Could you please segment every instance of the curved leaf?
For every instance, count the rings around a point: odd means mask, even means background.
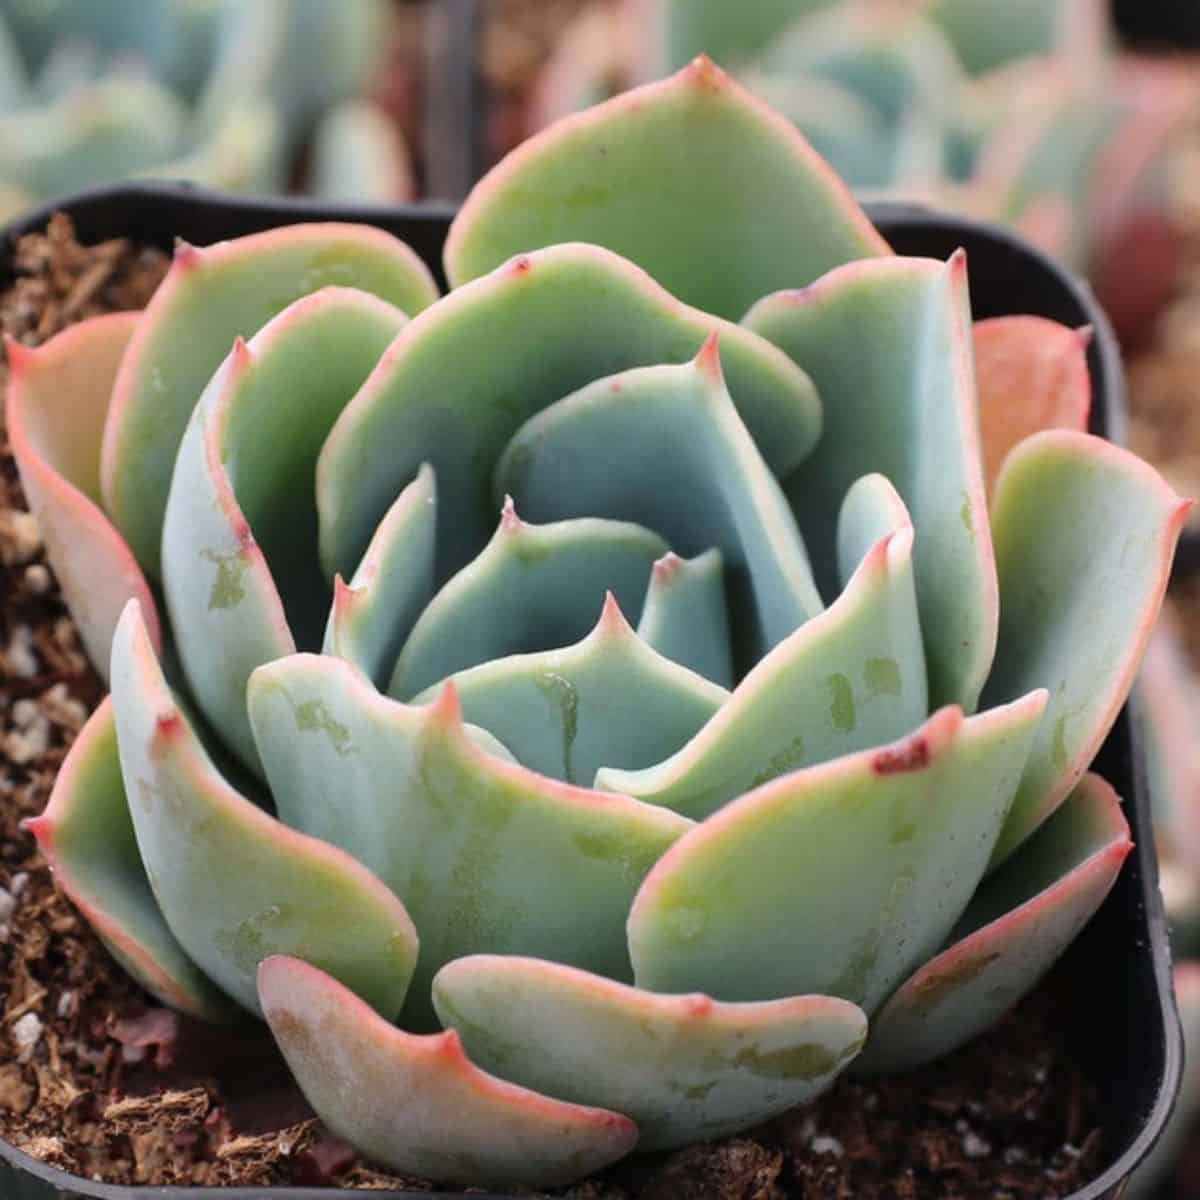
[[[742,634],[756,660],[822,609],[800,536],[784,495],[734,408],[722,376],[717,339],[712,334],[692,363],[641,368],[592,383],[531,419],[515,434],[496,468],[496,490],[511,494],[521,510],[542,521],[589,515],[632,521],[661,533],[679,553],[697,554],[715,545],[739,588],[752,596]]]
[[[433,594],[436,512],[436,486],[432,468],[423,465],[414,481],[405,488],[380,523],[348,586],[337,576],[335,580],[334,601],[325,632],[322,653],[340,656],[361,669],[380,688],[386,687],[404,643]]]
[[[701,990],[724,1000],[759,1000],[813,992],[853,999],[870,1015],[907,974],[940,946],[971,898],[1008,810],[1047,698],[1044,692],[964,720],[960,708],[944,708],[907,739],[793,773],[744,796],[679,839],[647,876],[632,907],[628,925],[630,950],[639,986],[666,992]]]
[[[746,324],[783,348],[812,375],[824,403],[826,422],[820,450],[784,481],[823,593],[831,594],[836,567],[834,540],[837,510],[850,484],[866,472],[880,472],[892,482],[907,506],[919,535],[915,552],[916,581],[933,704],[958,703],[971,712],[976,705],[996,647],[997,591],[980,458],[965,255],[958,253],[946,264],[924,259],[893,258],[854,264],[832,273],[807,290],[770,296],[748,313]]]
[[[733,668],[728,615],[726,606],[722,556],[718,550],[710,549],[690,560],[685,560],[670,552],[654,564],[637,632],[644,642],[659,653],[725,688],[733,686]]]
[[[808,996],[754,1004],[720,1004],[702,995],[658,995],[543,960],[481,955],[449,962],[434,980],[434,1003],[444,1024],[460,1033],[472,1061],[519,1084],[558,1098],[624,1112],[638,1124],[641,1150],[663,1149],[736,1133],[820,1095],[857,1053],[867,1035],[866,1015],[852,1003],[828,997]]]
[[[597,246],[560,245],[510,261],[484,279],[456,290],[408,326],[333,431],[318,466],[322,561],[328,575],[350,573],[384,511],[424,461],[434,466],[439,483],[439,579],[443,580],[477,554],[486,539],[493,513],[492,470],[508,440],[528,418],[591,381],[629,368],[690,359],[713,329],[721,331],[724,366],[740,414],[775,473],[788,472],[810,452],[820,433],[821,409],[810,380],[784,353],[744,329],[683,305],[633,264]]]
[[[454,1031],[420,1038],[392,1027],[326,974],[295,958],[276,957],[264,962],[258,975],[265,1017],[307,1099],[330,1131],[349,1140],[372,1159],[404,1173],[444,1183],[549,1186],[565,1185],[626,1155],[637,1142],[637,1127],[626,1116],[555,1101],[496,1078],[470,1065]]]
[[[912,577],[912,532],[899,501],[891,516],[905,523],[873,545],[838,600],[776,647],[744,679],[718,713],[688,744],[662,763],[638,772],[601,769],[594,786],[664,805],[700,820],[745,792],[795,769],[896,738],[912,730],[927,714],[926,676]]]
[[[685,744],[726,701],[730,693],[652,650],[630,627],[611,591],[595,629],[581,642],[562,649],[489,661],[453,676],[465,719],[490,731],[526,768],[569,783],[590,782],[602,765],[632,769],[659,762]],[[437,688],[418,695],[416,704],[433,702]]]
[[[476,185],[453,222],[444,253],[447,275],[455,287],[490,271],[512,256],[559,242],[582,241],[607,247],[637,263],[682,300],[734,320],[761,297],[780,288],[804,286],[840,264],[890,251],[843,185],[790,123],[758,101],[704,55],[671,77],[639,88],[557,123],[522,144]],[[786,205],[763,198],[788,196]]]
[[[947,1054],[993,1024],[1033,988],[1091,918],[1109,892],[1133,844],[1115,792],[1102,778],[1089,773],[1036,837],[1012,861],[985,882],[950,935],[949,946],[907,980],[872,1019],[870,1041],[855,1072],[872,1073],[907,1070]]]
[[[362,383],[405,320],[400,311],[367,292],[329,287],[298,300],[260,330],[248,345],[239,340],[200,398],[179,449],[163,524],[162,563],[165,597],[183,668],[204,715],[247,765],[257,764],[245,710],[245,685],[251,671],[261,663],[302,648],[318,647],[330,599],[318,566],[313,474],[318,452],[337,415]]]
[[[141,315],[137,313],[116,313],[86,320],[61,332],[35,351],[7,338],[9,377],[6,401],[6,426],[28,502],[39,523],[46,550],[89,657],[103,677],[107,677],[112,634],[123,607],[131,597],[140,601],[155,645],[161,645],[161,630],[152,594],[131,550],[101,508],[99,481],[100,446],[113,382],[122,355]]]
[[[45,813],[23,824],[35,836],[59,886],[82,913],[124,969],[162,1003],[203,1020],[227,1020],[235,1010],[189,958],[174,937],[160,913],[140,857],[121,774],[111,697],[105,699],[81,730],[60,768]]]
[[[283,821],[348,851],[383,879],[409,908],[421,936],[420,958],[402,1022],[409,1028],[433,1028],[429,984],[446,961],[483,950],[546,957],[615,977],[631,977],[623,927],[633,896],[650,867],[692,823],[664,810],[566,785],[501,760],[473,742],[464,726],[454,687],[448,683],[435,706],[407,707],[378,694],[361,674],[339,659],[308,655],[285,658],[258,669],[249,683],[249,706],[256,737]]]
[[[228,785],[215,769],[165,683],[135,602],[130,602],[117,628],[113,643],[112,696],[121,766],[138,844],[150,886],[172,934],[197,965],[229,995],[254,1012],[259,1010],[254,974],[260,961],[274,953],[299,953],[336,976],[383,1013],[395,1014],[403,1001],[417,957],[417,935],[403,906],[379,880],[342,851],[281,825]]]
[[[587,518],[532,526],[519,519],[511,500],[506,500],[499,527],[486,548],[438,592],[416,623],[398,659],[388,690],[396,698],[409,699],[455,673],[502,657],[569,645],[584,636],[607,591],[612,591],[622,606],[638,612],[654,562],[668,547],[657,535],[633,523]]]
[[[1087,434],[1050,430],[1028,438],[1011,453],[996,486],[992,517],[1002,600],[997,663],[983,695],[987,704],[1001,703],[1037,685],[1048,688],[1051,700],[994,859],[1002,860],[1046,819],[1071,791],[1095,755],[1128,695],[1161,605],[1178,536],[1192,502],[1180,500],[1153,468],[1119,447]]]
[[[327,223],[285,226],[199,249],[180,243],[170,272],[157,290],[129,346],[116,380],[102,449],[101,484],[107,510],[132,547],[138,560],[152,576],[158,577],[161,530],[176,452],[195,404],[236,337],[247,338],[300,297],[330,285],[355,287],[374,293],[412,315],[431,304],[438,294],[430,272],[407,246],[378,228],[362,225]]]

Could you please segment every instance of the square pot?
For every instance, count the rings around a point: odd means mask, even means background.
[[[1108,1153],[1104,1172],[1067,1200],[1117,1200],[1129,1175],[1163,1130],[1178,1088],[1182,1061],[1181,1035],[1173,997],[1168,942],[1150,824],[1150,803],[1135,710],[1124,709],[1094,766],[1124,797],[1135,846],[1106,902],[1062,962],[1087,987],[1090,1001],[1085,1018],[1069,1035],[1079,1043],[1079,1059],[1098,1090]],[[27,231],[43,228],[54,210],[70,215],[84,244],[117,237],[169,249],[177,236],[200,245],[290,223],[326,220],[359,221],[383,227],[407,242],[431,267],[444,287],[440,255],[453,210],[427,207],[392,208],[324,207],[304,200],[231,198],[182,185],[128,185],[87,192],[26,216],[0,236],[0,287],[10,283],[16,238]],[[984,224],[905,205],[878,203],[866,206],[872,220],[899,253],[946,258],[959,246],[967,249],[974,316],[1032,314],[1095,330],[1089,353],[1093,393],[1091,431],[1119,442],[1124,434],[1124,392],[1119,350],[1107,320],[1087,288],[1011,233]],[[0,1140],[0,1198],[8,1200],[329,1200],[335,1189],[279,1188],[128,1188],[81,1179],[37,1161]],[[378,1200],[398,1200],[418,1193],[374,1192]]]

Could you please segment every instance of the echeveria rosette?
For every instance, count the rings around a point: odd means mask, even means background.
[[[133,974],[168,1004],[217,1019],[236,1004],[265,1016],[307,1096],[330,1127],[398,1170],[455,1183],[564,1183],[627,1153],[736,1132],[816,1095],[843,1070],[897,1070],[938,1057],[973,1036],[1034,985],[1104,899],[1131,844],[1118,799],[1087,767],[1124,699],[1160,601],[1185,506],[1145,463],[1085,433],[1087,335],[1027,316],[971,324],[964,256],[943,262],[895,257],[850,196],[791,126],[705,62],[543,133],[480,184],[451,231],[444,299],[414,257],[386,234],[349,226],[295,226],[204,249],[185,247],[145,315],[86,323],[37,350],[15,351],[7,411],[13,446],[71,603],[114,690],[74,746],[35,832],[66,889]]]

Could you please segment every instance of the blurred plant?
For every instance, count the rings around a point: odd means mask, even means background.
[[[61,194],[133,176],[188,179],[231,191],[283,190],[293,155],[312,127],[333,103],[359,92],[382,46],[387,14],[384,0],[355,0],[340,4],[309,0],[0,0],[0,217]],[[330,116],[337,133],[318,133],[312,177],[318,188],[335,183],[338,193],[378,199],[406,198],[410,184],[403,151],[394,135],[385,137],[377,117],[358,109]]]
[[[1199,94],[1191,73],[1176,65],[1117,56],[1109,31],[1107,0],[745,0],[728,6],[679,0],[599,0],[580,16],[539,79],[530,110],[533,129],[635,83],[658,77],[703,51],[736,72],[751,89],[792,120],[846,181],[859,190],[875,190],[1013,224],[1027,237],[1068,264],[1092,274],[1123,329],[1133,330],[1164,302],[1178,250],[1169,219],[1161,149]]]

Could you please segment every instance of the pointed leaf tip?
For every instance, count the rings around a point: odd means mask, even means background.
[[[252,365],[253,359],[253,354],[244,337],[239,335],[235,337],[232,349],[232,356],[235,370],[244,371]]]
[[[10,375],[14,378],[29,368],[36,356],[36,349],[26,345],[7,333],[4,336],[4,344]]]
[[[463,726],[461,703],[457,687],[453,680],[447,680],[430,709],[430,720],[449,728],[461,730]]]
[[[621,608],[618,600],[612,591],[607,589],[601,615],[597,627],[607,633],[633,633],[631,627]]]
[[[173,256],[173,265],[177,266],[182,270],[188,270],[199,264],[202,256],[200,249],[181,238],[176,238]]]
[[[49,849],[53,845],[54,828],[53,823],[47,815],[43,814],[35,817],[26,818],[19,823],[19,828],[33,836],[39,848],[44,851]]]
[[[723,384],[724,378],[720,355],[720,333],[719,329],[714,329],[706,338],[694,360],[696,367],[715,383]]]

